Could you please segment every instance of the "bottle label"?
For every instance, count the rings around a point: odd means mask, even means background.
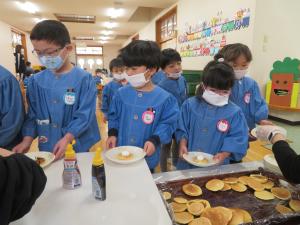
[[[101,187],[98,182],[96,177],[92,177],[92,188],[93,196],[98,199],[103,200],[104,196],[103,195],[103,191]]]
[[[81,175],[76,160],[68,161],[65,160],[64,163],[63,182],[63,187],[67,189],[74,189],[81,186]]]

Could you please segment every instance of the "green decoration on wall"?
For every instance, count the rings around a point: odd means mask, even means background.
[[[270,78],[272,81],[272,75],[275,74],[293,74],[294,76],[294,81],[298,81],[300,74],[300,60],[295,58],[296,59],[291,59],[290,57],[286,57],[283,61],[275,61],[273,64],[273,68],[271,72],[270,73]]]

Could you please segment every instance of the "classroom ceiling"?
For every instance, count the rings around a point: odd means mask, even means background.
[[[0,20],[1,20],[23,31],[29,32],[37,22],[43,19],[56,19],[60,16],[67,21],[73,20],[77,22],[64,22],[70,32],[71,38],[80,45],[120,45],[132,35],[136,34],[139,30],[149,22],[160,12],[164,9],[169,7],[179,0],[117,0],[113,1],[109,0],[31,0],[27,1],[23,0],[18,1],[14,0],[0,0]],[[106,28],[107,24],[113,28]],[[120,15],[116,18],[111,18],[118,15]],[[116,10],[112,12],[112,8]]]

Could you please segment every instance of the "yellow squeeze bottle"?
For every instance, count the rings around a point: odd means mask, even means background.
[[[92,168],[92,189],[93,195],[97,200],[104,201],[106,198],[106,180],[105,173],[104,162],[101,155],[102,151],[101,147],[97,148],[93,159]]]
[[[80,187],[82,183],[81,182],[81,176],[77,161],[76,156],[76,154],[73,148],[72,144],[68,144],[67,149],[65,153],[64,164],[64,169],[62,177],[63,177],[63,187],[66,189],[75,189]]]

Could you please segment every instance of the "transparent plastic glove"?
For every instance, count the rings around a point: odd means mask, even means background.
[[[267,141],[271,142],[272,138],[276,135],[274,134],[280,134],[284,136],[286,139],[287,133],[287,132],[284,128],[272,125],[266,125],[262,126],[258,126],[256,129],[256,135],[259,140],[267,142]]]

